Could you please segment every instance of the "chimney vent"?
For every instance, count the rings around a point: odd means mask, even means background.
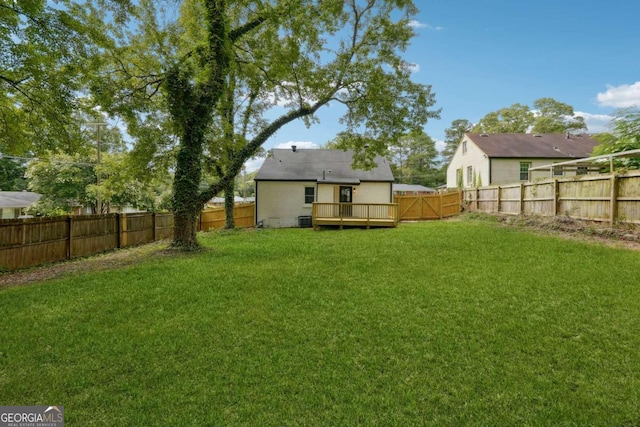
[[[297,147],[296,145],[292,145],[291,148],[293,152],[296,152],[297,151]]]

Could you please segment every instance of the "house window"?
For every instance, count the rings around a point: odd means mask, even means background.
[[[554,176],[561,176],[563,175],[563,171],[562,167],[555,167],[554,166],[553,171]]]
[[[473,186],[473,168],[472,166],[468,166],[467,169],[467,184],[471,186]]]
[[[458,168],[460,169],[456,169],[456,186],[459,187],[463,187],[463,172],[462,168]]]
[[[467,152],[467,141],[463,141],[462,144],[462,154],[466,154]]]
[[[315,187],[305,187],[305,204],[312,204],[315,200]]]
[[[531,166],[531,162],[521,162],[520,165],[520,180],[523,181],[528,181],[529,179],[529,169]]]
[[[578,166],[577,169],[576,174],[579,175],[586,175],[588,172],[588,168],[585,166]]]

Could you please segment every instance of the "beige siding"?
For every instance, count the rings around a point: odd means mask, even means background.
[[[285,182],[257,181],[256,185],[257,191],[257,209],[256,222],[262,221],[265,227],[293,227],[298,226],[298,216],[310,216],[312,212],[312,204],[304,204],[304,188],[311,186],[316,188],[316,202],[338,203],[336,196],[339,185],[329,184],[318,184],[310,182]],[[353,185],[354,190],[352,194],[353,203],[392,203],[392,183],[365,182],[358,185]]]
[[[522,182],[520,179],[520,163],[526,162],[531,163],[531,167],[535,167],[548,165],[554,162],[561,162],[574,159],[557,159],[553,160],[547,159],[524,159],[519,158],[515,159],[491,159],[491,182],[483,185],[497,185],[510,184]],[[530,173],[529,181],[534,181],[539,179],[558,178],[575,176],[575,171],[568,171],[563,173],[563,175],[551,175],[551,171],[534,171]]]
[[[311,216],[312,212],[312,204],[305,204],[305,187],[316,187],[316,184],[312,182],[282,182],[256,181],[257,195],[256,206],[257,204],[256,221],[258,222],[262,221],[265,227],[270,227],[274,228],[283,227],[294,227],[298,225],[298,216]]]
[[[463,187],[472,187],[475,183],[469,180],[468,168],[471,167],[471,178],[476,177],[476,181],[480,186],[489,185],[489,161],[484,152],[469,139],[465,136],[455,152],[447,169],[447,188],[458,188],[457,175],[457,170],[461,168],[463,177]],[[466,152],[463,154],[463,147],[466,142]]]

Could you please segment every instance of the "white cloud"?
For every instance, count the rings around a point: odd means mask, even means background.
[[[440,153],[444,150],[446,146],[445,141],[441,140],[436,140],[435,143],[435,147],[438,151]]]
[[[317,149],[321,147],[317,144],[310,141],[289,141],[287,142],[281,143],[274,146],[274,148],[279,149],[283,149],[290,148],[294,145],[299,149]]]
[[[253,172],[259,169],[262,165],[264,161],[264,158],[255,158],[257,159],[252,159],[246,162],[245,164],[246,172],[249,173]]]
[[[616,87],[611,85],[607,85],[607,89],[605,92],[597,94],[597,101],[602,106],[618,108],[625,108],[640,105],[640,82],[636,82],[630,85],[624,84]]]
[[[444,27],[438,26],[433,26],[426,23],[423,23],[417,20],[412,20],[410,21],[409,22],[409,26],[413,28],[420,29],[425,28],[423,29],[428,29],[436,31],[439,31],[444,29]]]
[[[593,114],[585,112],[576,111],[574,115],[583,117],[587,126],[589,133],[599,133],[607,131],[609,125],[611,121],[614,117],[609,115],[601,114]]]

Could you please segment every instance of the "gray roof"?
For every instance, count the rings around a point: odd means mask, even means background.
[[[402,184],[395,184],[395,182],[392,186],[394,192],[398,191],[421,192],[436,192],[436,190],[432,188],[423,186],[422,185]]]
[[[379,156],[375,159],[376,167],[368,171],[352,168],[353,158],[353,151],[332,150],[324,149],[298,149],[294,151],[290,149],[273,149],[271,156],[266,159],[254,179],[256,181],[316,181],[325,183],[348,184],[357,184],[364,181],[385,182],[393,182],[394,178],[388,161],[384,158]]]
[[[601,144],[587,135],[545,134],[491,134],[467,133],[466,136],[482,150],[487,156],[495,158],[582,158],[590,156],[595,146]]]
[[[0,208],[25,208],[30,206],[34,203],[40,199],[41,195],[37,193],[24,191],[17,192],[9,191],[0,191]]]

